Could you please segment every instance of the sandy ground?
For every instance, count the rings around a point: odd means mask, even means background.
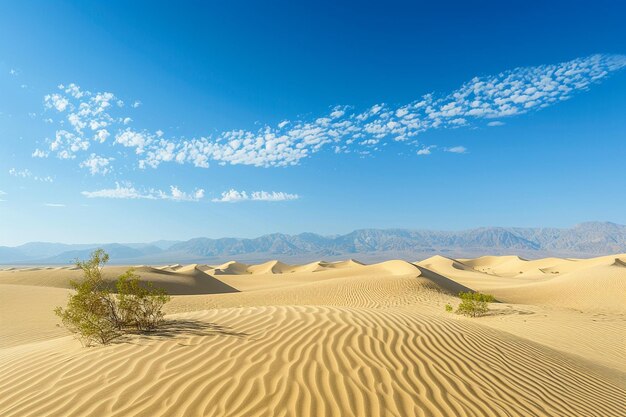
[[[272,261],[257,266],[231,262],[220,265],[195,265],[135,266],[136,273],[173,293],[165,328],[154,334],[129,336],[109,346],[83,348],[58,322],[51,310],[64,303],[69,293],[69,280],[80,278],[80,271],[69,268],[37,268],[0,270],[0,416],[475,416],[626,416],[626,254],[581,260],[551,258],[529,261],[513,256],[454,259],[436,256],[417,263],[395,260],[367,266],[354,260],[293,265]],[[458,305],[457,293],[470,289],[490,293],[498,299],[488,316],[472,319],[445,312],[445,304]],[[104,270],[111,281],[127,268],[111,267]]]

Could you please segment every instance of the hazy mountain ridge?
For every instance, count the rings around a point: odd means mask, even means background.
[[[151,243],[113,244],[69,244],[33,242],[16,247],[0,247],[0,263],[67,263],[76,258],[85,258],[95,247],[102,247],[109,252],[113,261],[130,263],[151,262],[167,262],[181,260],[216,260],[230,258],[266,259],[270,257],[279,257],[287,259],[307,259],[360,256],[374,259],[380,256],[396,254],[407,258],[424,256],[436,252],[463,255],[516,253],[528,256],[564,255],[581,257],[626,252],[626,226],[607,222],[589,222],[580,224],[568,229],[548,228],[520,228],[486,227],[460,231],[444,231],[397,229],[360,229],[344,235],[326,236],[310,233],[291,235],[276,233],[250,239],[242,238],[196,238],[185,241],[160,241]]]

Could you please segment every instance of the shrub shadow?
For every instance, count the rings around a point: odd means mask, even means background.
[[[528,310],[524,310],[512,308],[506,308],[504,309],[491,309],[483,316],[497,316],[520,315],[532,315],[536,314],[535,312]]]
[[[211,335],[228,336],[244,338],[249,336],[249,334],[244,332],[239,332],[228,326],[220,325],[215,323],[196,320],[174,320],[166,320],[158,329],[149,333],[150,335],[168,338],[180,336],[181,334],[197,336],[206,336]]]
[[[242,338],[248,338],[250,334],[243,332],[239,332],[228,326],[220,325],[215,323],[197,320],[182,320],[175,319],[164,321],[159,328],[148,332],[140,332],[134,331],[126,334],[117,340],[118,343],[133,343],[134,336],[152,340],[165,339],[172,339],[193,336],[222,336]]]

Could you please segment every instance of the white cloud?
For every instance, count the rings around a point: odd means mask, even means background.
[[[108,158],[99,156],[94,153],[92,153],[89,158],[81,162],[79,166],[82,168],[88,168],[92,176],[93,175],[100,174],[105,175],[111,172],[111,168],[110,163],[115,158]]]
[[[80,87],[73,83],[71,83],[64,89],[65,93],[66,93],[77,99],[79,99],[83,97],[85,93],[81,91]],[[61,89],[63,89],[63,86],[60,86]]]
[[[155,199],[155,197],[147,194],[143,194],[133,187],[132,184],[126,183],[121,184],[116,182],[116,187],[112,189],[105,189],[94,191],[84,191],[80,193],[89,198],[102,198],[125,199]]]
[[[282,192],[275,192],[255,191],[257,192],[252,192],[251,196],[251,200],[256,201],[283,201],[294,200],[299,199],[299,195]]]
[[[445,148],[445,151],[448,152],[452,153],[463,154],[467,153],[467,148],[466,148],[463,146],[456,146],[449,148]]]
[[[245,191],[238,191],[234,189],[231,189],[222,193],[221,197],[212,199],[213,202],[226,203],[232,203],[246,201],[268,201],[272,202],[294,200],[299,199],[299,195],[282,192],[277,192],[255,191],[249,194]]]
[[[34,174],[28,169],[19,170],[12,168],[7,172],[12,176],[25,179],[31,179],[35,181],[51,183],[55,181],[49,176],[42,177]]]
[[[89,141],[84,139],[80,136],[65,130],[58,130],[55,135],[55,140],[51,142],[49,147],[50,151],[55,152],[59,159],[73,159],[77,156],[75,154],[78,152],[87,150],[90,146]]]
[[[128,128],[121,132],[116,135],[115,143],[121,144],[126,147],[134,147],[137,154],[143,153],[145,146],[153,141],[153,137],[146,132],[140,132],[134,131],[130,128]]]
[[[95,135],[94,139],[100,143],[104,143],[106,140],[110,135],[109,131],[105,129],[99,129],[95,134]]]
[[[15,76],[19,75],[19,71],[15,69],[10,69],[9,72],[10,75]]]
[[[295,165],[326,148],[341,153],[351,152],[361,155],[383,149],[386,144],[393,142],[405,142],[411,146],[420,146],[415,137],[429,130],[470,127],[482,119],[487,119],[487,126],[497,126],[505,118],[539,110],[571,98],[576,92],[586,90],[615,72],[626,67],[626,55],[594,55],[557,64],[518,68],[492,76],[476,77],[447,94],[427,94],[410,103],[399,106],[375,104],[365,111],[356,111],[348,106],[332,107],[326,115],[308,119],[283,121],[273,126],[263,125],[257,130],[234,129],[209,135],[186,138],[167,137],[160,131],[135,130],[124,125],[131,120],[126,114],[115,114],[115,104],[121,105],[120,101],[113,93],[81,90],[77,85],[59,86],[60,92],[48,95],[43,99],[47,109],[59,112],[63,116],[49,150],[62,159],[73,159],[76,153],[87,151],[92,141],[105,142],[106,138],[99,132],[106,128],[115,139],[109,146],[120,145],[134,150],[137,165],[141,168],[156,168],[163,163],[173,162],[207,168],[212,161],[220,165],[250,165],[258,167],[274,167]],[[428,149],[423,147],[415,151],[420,155],[425,155]],[[141,104],[137,101],[130,105],[134,108]]]
[[[48,156],[48,152],[46,152],[37,148],[32,154],[31,156],[37,158],[45,158]]]
[[[427,146],[423,147],[417,151],[417,155],[423,156],[424,155],[429,155],[433,152],[430,150],[436,147],[435,145],[429,145],[431,146]]]
[[[170,191],[171,191],[169,195],[165,194],[160,197],[166,199],[170,199],[176,201],[197,201],[201,200],[204,196],[204,189],[198,189],[191,193],[186,193],[182,191],[175,186],[170,186]]]
[[[221,197],[212,199],[213,202],[237,202],[249,200],[248,194],[244,191],[239,191],[232,189],[228,191],[222,192]]]
[[[487,123],[487,125],[491,127],[502,126],[506,123],[499,121],[492,121]]]
[[[137,100],[135,101],[134,101],[132,105],[131,106],[131,107],[136,108],[140,107],[142,103],[140,102],[142,101]]]
[[[345,113],[345,110],[340,108],[335,108],[330,114],[330,118],[335,119],[342,117]]]
[[[112,113],[114,109],[113,103],[120,107],[124,103],[110,92],[103,92],[93,93],[87,90],[82,90],[77,84],[71,83],[67,86],[62,84],[57,87],[61,92],[45,95],[44,100],[45,109],[60,112],[61,119],[57,122],[58,126],[54,136],[55,140],[49,142],[49,150],[55,153],[59,159],[74,159],[77,153],[85,151],[90,147],[90,141],[104,143],[111,133],[105,128],[109,126],[115,126],[117,118]],[[43,120],[47,123],[54,123],[53,118],[47,117]]]
[[[55,203],[45,203],[44,206],[51,207],[66,207],[66,205],[65,204]]]
[[[170,193],[160,190],[151,189],[145,190],[140,190],[134,187],[131,183],[125,182],[120,183],[116,182],[115,188],[97,190],[95,191],[84,191],[80,193],[88,198],[132,199],[164,200],[181,201],[190,201],[195,202],[201,200],[204,196],[204,189],[199,189],[189,193],[181,191],[177,186],[170,186]]]
[[[64,112],[68,107],[70,103],[68,99],[59,94],[52,94],[44,96],[44,102],[46,107],[51,109],[53,108],[60,112]]]

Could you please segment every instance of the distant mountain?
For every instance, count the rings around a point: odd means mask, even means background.
[[[143,257],[143,256],[162,252],[161,248],[151,245],[145,245],[139,249],[134,248],[127,245],[117,244],[106,244],[97,246],[105,250],[109,255],[111,259],[118,260],[131,260]],[[88,258],[94,247],[63,252],[60,254],[46,258],[41,261],[42,263],[59,264],[72,262],[77,259],[84,259]]]
[[[541,228],[512,228],[490,227],[456,232],[444,231],[428,231],[397,229],[367,229],[357,230],[345,235],[326,237],[310,233],[294,235],[272,234],[253,239],[242,239],[228,238],[218,239],[198,238],[173,245],[169,250],[210,258],[220,258],[251,254],[292,255],[316,254],[333,256],[338,255],[369,254],[379,252],[417,253],[436,252],[498,253],[502,252],[527,254],[535,251],[542,256],[547,252],[562,255],[592,256],[602,254],[626,252],[626,226],[609,223],[592,222],[578,225],[571,229]]]
[[[31,242],[15,247],[4,247],[0,246],[0,264],[22,264],[26,263],[39,264],[65,264],[73,262],[76,259],[86,259],[92,251],[97,248],[104,248],[110,256],[112,260],[119,261],[133,261],[139,258],[160,253],[164,251],[156,243],[126,244],[111,243],[107,244],[70,244],[39,242]],[[168,247],[177,242],[170,241]]]
[[[361,229],[344,235],[326,236],[310,233],[291,235],[276,233],[251,239],[235,238],[196,238],[185,241],[163,241],[141,244],[87,244],[75,245],[35,242],[15,247],[0,247],[0,263],[7,264],[27,263],[36,264],[67,263],[76,258],[86,258],[95,247],[103,247],[111,256],[114,263],[159,263],[193,261],[213,262],[236,258],[240,260],[265,260],[273,258],[296,261],[358,257],[364,260],[375,260],[394,257],[412,259],[425,258],[437,252],[459,257],[489,254],[516,254],[528,257],[559,256],[586,257],[626,252],[626,226],[607,222],[590,222],[580,224],[568,229],[548,228],[517,228],[487,227],[461,231],[443,231],[396,229]]]

